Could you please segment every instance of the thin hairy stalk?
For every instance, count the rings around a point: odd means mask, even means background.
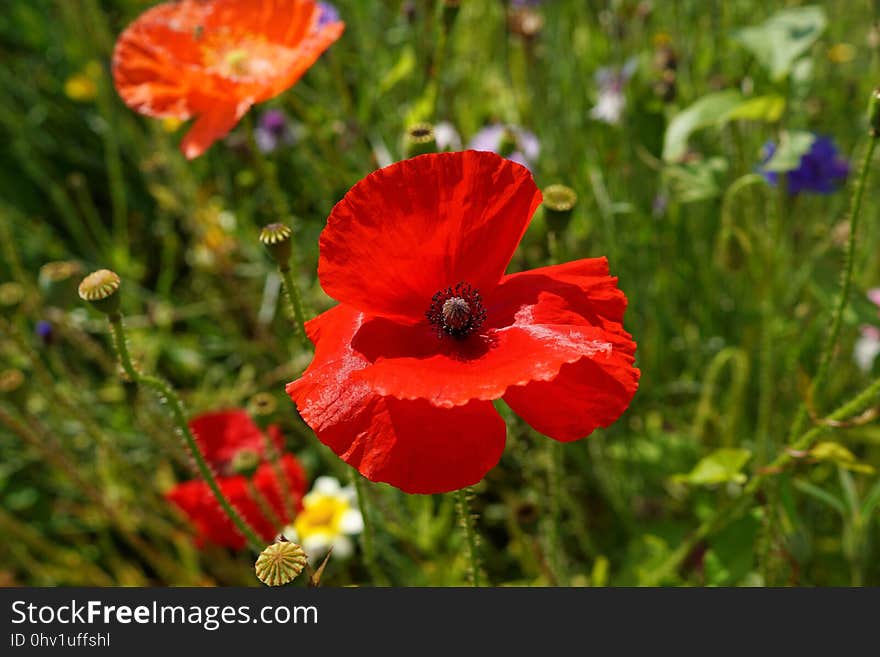
[[[109,317],[114,344],[124,371],[131,380],[152,390],[169,407],[174,424],[184,439],[186,445],[195,462],[199,474],[206,483],[223,510],[246,540],[250,548],[258,552],[262,549],[264,543],[233,506],[222,492],[214,474],[201,452],[187,421],[181,400],[171,386],[160,378],[140,373],[134,366],[128,349],[121,315],[117,313]]]
[[[834,428],[831,424],[825,423],[813,427],[794,441],[767,466],[753,476],[738,497],[722,507],[714,514],[698,526],[696,530],[683,540],[679,545],[651,575],[645,585],[657,585],[678,569],[687,557],[700,542],[725,526],[747,509],[754,496],[769,477],[779,472],[793,461],[797,454],[808,450],[823,433]],[[827,419],[831,421],[842,421],[860,414],[880,401],[880,378],[860,393],[831,413]]]
[[[877,132],[872,132],[864,154],[851,201],[849,217],[849,233],[845,257],[845,263],[841,274],[840,287],[829,330],[820,358],[816,374],[811,384],[808,398],[815,399],[816,392],[822,390],[829,372],[835,346],[839,337],[845,310],[849,300],[854,270],[856,241],[859,217],[865,188],[878,137]],[[806,403],[801,403],[788,438],[801,434],[808,419],[809,411]]]
[[[365,566],[375,586],[388,582],[378,567],[375,546],[375,532],[371,514],[371,509],[367,498],[364,480],[357,472],[352,472],[352,479],[356,492],[358,504],[363,520],[363,530],[361,534],[361,545],[364,557]]]
[[[308,350],[312,349],[312,344],[308,338],[305,329],[305,314],[302,301],[299,290],[293,279],[290,268],[278,268],[280,273],[285,291],[285,299],[288,301],[289,313],[293,318],[298,339],[303,347]]]
[[[479,554],[479,538],[475,524],[476,517],[472,512],[470,506],[470,500],[473,495],[471,489],[459,489],[454,493],[457,513],[465,542],[465,548],[467,553],[468,573],[469,580],[472,586],[479,587],[483,586],[481,564]]]
[[[563,443],[551,439],[549,446],[548,461],[549,515],[548,550],[551,566],[556,584],[560,586],[567,586],[566,563],[565,554],[562,545],[562,506],[564,462]]]

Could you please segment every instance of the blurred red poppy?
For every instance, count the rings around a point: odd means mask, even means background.
[[[126,104],[140,113],[159,118],[197,119],[183,140],[181,148],[188,159],[199,157],[215,140],[227,135],[251,106],[274,97],[293,85],[344,30],[343,22],[321,20],[322,11],[313,0],[181,0],[160,4],[146,11],[121,34],[116,44],[113,57],[113,71],[115,86]]]
[[[236,409],[201,415],[190,422],[190,426],[207,461],[218,472],[218,483],[224,495],[261,537],[270,542],[285,526],[293,521],[293,512],[301,508],[301,501],[307,486],[304,470],[295,457],[289,454],[281,456],[279,463],[283,479],[279,482],[277,475],[279,468],[266,460],[266,442],[260,430],[243,410]],[[167,493],[167,498],[181,509],[196,527],[198,545],[211,543],[236,549],[244,548],[246,542],[220,507],[204,480],[193,480],[178,484]],[[278,428],[272,425],[267,432],[277,449],[281,449],[283,442]]]
[[[491,403],[500,397],[532,427],[558,441],[573,441],[615,421],[629,404],[638,386],[639,372],[634,366],[635,343],[621,325],[627,300],[608,273],[606,258],[586,259],[510,275],[504,273],[542,197],[528,170],[493,153],[469,151],[419,156],[376,171],[355,185],[333,210],[320,239],[319,277],[324,290],[341,304],[306,324],[316,348],[314,360],[302,377],[286,388],[317,437],[365,476],[412,493],[440,493],[476,483],[498,462],[506,442],[506,425]]]

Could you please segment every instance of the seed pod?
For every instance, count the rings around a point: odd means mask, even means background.
[[[305,553],[299,545],[285,540],[271,544],[262,551],[255,563],[255,571],[258,579],[268,586],[280,586],[289,583],[299,575],[307,564],[307,558]]]
[[[113,316],[119,313],[119,296],[117,292],[121,283],[120,278],[114,271],[103,269],[94,272],[85,277],[78,287],[78,293],[81,299],[85,300],[102,313]]]
[[[285,270],[289,268],[289,263],[292,252],[292,245],[290,240],[292,236],[292,231],[289,226],[281,223],[272,223],[267,225],[262,229],[259,237],[260,241],[267,249],[272,257],[278,265],[280,269]]]

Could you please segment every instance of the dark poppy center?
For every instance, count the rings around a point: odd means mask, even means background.
[[[426,314],[429,321],[436,330],[439,338],[445,334],[457,339],[463,339],[480,328],[485,320],[486,313],[478,290],[472,288],[468,283],[460,282],[453,287],[448,287],[439,291],[433,295],[430,306]]]

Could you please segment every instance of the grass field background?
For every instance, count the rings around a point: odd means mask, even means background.
[[[188,460],[161,405],[120,379],[104,319],[78,301],[74,289],[83,273],[106,266],[120,274],[132,352],[142,367],[172,381],[193,414],[225,407],[247,407],[260,425],[277,423],[311,479],[324,474],[348,480],[351,470],[316,440],[283,390],[309,363],[277,298],[277,273],[256,237],[263,223],[290,220],[303,259],[295,274],[309,305],[318,312],[333,305],[316,281],[317,237],[334,203],[367,172],[405,156],[404,133],[417,121],[451,122],[466,144],[483,126],[500,121],[531,130],[541,143],[532,168],[538,186],[566,183],[580,198],[560,247],[569,259],[606,255],[630,303],[625,322],[638,344],[641,386],[628,412],[612,427],[564,447],[560,493],[548,491],[549,443],[505,410],[510,438],[502,461],[473,492],[487,580],[500,585],[880,585],[880,429],[869,417],[831,427],[821,419],[876,380],[880,370],[858,368],[852,352],[864,325],[880,325],[867,291],[880,285],[877,175],[867,185],[855,243],[854,277],[828,377],[807,399],[833,313],[849,234],[848,206],[868,137],[866,110],[872,88],[880,82],[880,3],[863,0],[815,5],[787,47],[771,29],[744,39],[742,31],[799,2],[548,0],[531,8],[544,20],[540,31],[528,37],[502,1],[466,0],[446,31],[442,3],[336,1],[347,31],[293,88],[251,112],[231,135],[191,163],[177,149],[185,128],[140,116],[123,105],[113,87],[109,63],[116,35],[151,3],[132,0],[10,0],[0,19],[0,279],[0,582],[7,585],[255,585],[252,554],[194,545],[190,525],[162,497],[175,482],[188,477]],[[407,496],[383,484],[368,484],[381,583],[360,558],[330,559],[323,584],[461,585],[467,565],[451,496]],[[806,132],[832,137],[852,168],[848,183],[832,194],[789,194],[757,175],[764,144]],[[617,126],[590,116],[598,100],[597,71],[633,60],[634,74],[624,87],[626,106]],[[263,155],[249,147],[248,133],[270,106],[288,114],[296,141]],[[515,272],[548,263],[547,231],[540,208],[510,268]],[[821,448],[795,453],[782,468],[766,468],[812,425]],[[561,557],[549,556],[551,504],[559,504]],[[78,262],[82,272],[53,281],[43,266],[56,261]],[[733,503],[737,511],[695,538],[691,533]],[[805,399],[812,411],[793,436],[792,427]],[[709,94],[716,106],[692,108]],[[759,490],[742,493],[759,476]]]

